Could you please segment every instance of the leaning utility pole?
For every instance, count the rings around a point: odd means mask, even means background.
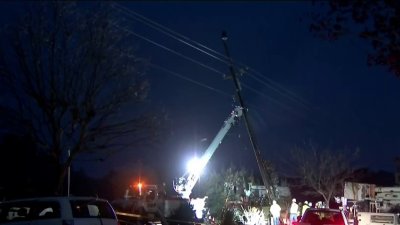
[[[222,32],[222,37],[221,37],[223,42],[226,55],[229,60],[229,67],[233,82],[234,82],[236,95],[240,105],[243,109],[243,115],[247,132],[249,136],[250,142],[252,146],[255,156],[256,160],[263,182],[263,183],[267,190],[267,194],[270,190],[271,191],[268,186],[268,180],[266,177],[264,165],[265,164],[262,159],[260,150],[259,149],[255,139],[255,136],[248,120],[247,113],[247,108],[244,103],[241,93],[241,90],[240,83],[235,71],[233,61],[231,57],[228,49],[227,42],[228,38],[226,32]]]

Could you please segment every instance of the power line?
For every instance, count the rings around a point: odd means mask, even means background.
[[[217,88],[215,88],[201,82],[195,80],[166,68],[159,65],[153,63],[149,63],[149,67],[150,66],[154,68],[167,73],[171,75],[179,78],[186,81],[199,86],[215,92],[224,96],[228,97],[232,97],[233,96]],[[251,91],[267,99],[273,103],[278,105],[288,110],[289,111],[294,110],[293,108],[267,95],[266,94],[256,90],[248,85],[242,83],[242,86]]]
[[[150,19],[132,10],[117,3],[113,3],[112,6],[115,6],[120,9],[124,11],[130,15],[136,20],[145,24],[161,32],[174,39],[200,51],[205,54],[209,55],[211,57],[227,64],[229,63],[228,60],[225,55],[222,54],[212,49],[181,34],[177,32],[176,32],[169,28]],[[218,55],[219,57],[216,56],[207,52],[202,49],[201,48],[207,49],[206,50]],[[193,44],[188,43],[191,42],[198,46],[200,46],[200,48],[193,45]],[[219,58],[221,57],[225,59],[223,59]]]
[[[191,83],[207,89],[227,97],[231,97],[233,96],[217,88],[215,88],[201,82],[195,80],[166,68],[159,65],[153,63],[149,63],[149,67],[150,66],[154,68],[167,73],[171,75],[179,78],[183,80],[187,81]],[[294,110],[294,109],[286,104],[282,103],[271,97],[253,88],[248,85],[242,83],[242,86],[259,95],[265,98],[266,98],[273,103],[278,105],[288,110],[289,111]]]
[[[183,54],[165,46],[157,42],[146,37],[126,28],[123,28],[114,23],[114,24],[117,28],[122,29],[131,34],[156,46],[168,51],[185,59],[197,64],[214,72],[222,75],[224,76],[226,75],[222,72],[201,62]],[[278,89],[272,85],[266,82],[259,78],[255,77],[250,77],[258,81],[271,89],[293,101],[297,100],[292,97],[284,94]],[[293,109],[280,102],[276,100],[272,100],[272,98],[254,89],[247,85],[245,85],[245,86],[255,93],[267,98],[272,101],[281,106],[289,110]],[[302,104],[303,108],[305,105],[306,109],[309,109],[306,105]],[[196,83],[197,81],[192,80],[193,82],[191,83]],[[302,102],[296,101],[300,104]],[[172,71],[170,71],[170,74],[172,74]],[[185,79],[190,79],[186,77]]]
[[[157,65],[153,63],[148,64],[152,67],[163,71],[169,73],[169,74],[187,81],[194,84],[201,86],[205,88],[221,94],[225,96],[227,96],[231,97],[232,96],[216,88],[214,88],[210,86],[195,80],[187,77],[176,72],[170,70],[166,68],[159,65]],[[278,105],[289,110],[289,111],[294,109],[293,108],[272,98],[272,97],[268,96],[261,92],[256,90],[248,85],[244,84],[242,86],[259,95],[266,98],[272,102],[273,102]],[[147,40],[153,43],[157,46],[162,46],[161,44],[157,43],[156,42],[149,39]],[[129,29],[125,31],[132,33]],[[117,25],[114,26],[116,26],[121,29],[123,29]],[[185,55],[178,53],[183,56]],[[262,82],[264,81],[259,81]]]
[[[113,25],[120,29],[124,30],[129,33],[142,39],[156,46],[166,50],[186,59],[192,62],[202,66],[212,71],[222,75],[225,76],[225,74],[213,68],[208,66],[203,63],[196,60],[180,53],[167,47],[148,38],[138,34],[126,28],[123,28],[119,26],[114,23]],[[189,78],[172,71],[158,65],[149,63],[151,66],[158,69],[185,80],[200,86],[202,86],[208,89],[219,93],[223,95],[230,96],[232,95],[230,95],[217,89],[212,87],[205,84]],[[248,85],[242,85],[246,88],[250,89],[251,91],[264,97],[288,110],[292,110],[294,109],[264,94],[259,91],[257,91],[253,88]],[[262,83],[266,83],[261,80],[257,79]]]
[[[273,102],[278,105],[280,105],[280,106],[289,110],[293,110],[294,109],[289,106],[276,100],[273,98],[261,92],[256,90],[257,89],[251,88],[251,87],[247,85],[242,82],[241,85],[246,88],[255,93],[261,96],[266,98],[272,102]]]
[[[134,19],[170,37],[203,53],[219,61],[229,65],[229,62],[226,56],[214,50],[179,33],[144,16],[132,10],[117,3],[112,6],[114,6],[125,13],[130,15]],[[310,110],[309,104],[303,99],[296,94],[269,78],[263,75],[259,72],[244,64],[245,63],[238,62],[239,65],[248,69],[253,73],[248,72],[249,75],[253,75],[249,77],[259,81],[260,81],[266,86],[272,89],[276,92],[298,103],[307,109]],[[211,52],[219,56],[216,56],[206,51]],[[202,47],[208,51],[201,49]],[[217,57],[220,56],[225,59]],[[196,45],[201,47],[200,47],[193,46]],[[265,79],[266,81],[261,80]]]
[[[114,24],[117,28],[122,29],[150,43],[175,54],[188,60],[206,68],[212,71],[222,75],[225,76],[224,72],[219,71],[212,67],[210,67],[201,62],[182,54],[167,47],[150,39],[145,37],[125,28],[123,28],[115,24]],[[279,105],[283,106],[287,109],[290,109],[286,106],[283,105],[285,104],[280,103],[276,100],[272,100],[272,97],[267,96],[264,94],[256,90],[248,85],[243,85],[247,88],[250,89],[255,93],[259,94],[264,97],[268,98],[269,100],[273,101]],[[253,78],[255,79],[261,83],[268,86],[273,90],[277,90],[276,88],[270,85],[264,81],[258,78]],[[193,80],[192,79],[193,82],[192,83],[198,82]],[[170,71],[171,74],[175,72]],[[184,78],[188,80],[190,79],[188,78]]]
[[[299,103],[300,103],[300,105],[304,108],[308,110],[312,110],[311,109],[308,105],[308,104],[302,101],[298,100],[299,99],[290,95],[286,95],[287,98],[293,101],[295,101]],[[257,81],[258,81],[266,86],[267,86],[273,90],[274,90],[279,93],[277,88],[265,81],[257,77],[252,77]],[[274,84],[277,85],[279,84]]]
[[[200,86],[218,93],[223,95],[225,96],[232,97],[232,95],[226,93],[221,90],[218,89],[205,84],[187,77],[176,72],[170,70],[164,67],[151,63],[149,63],[150,66],[157,69],[165,72],[184,80],[189,82]]]
[[[251,71],[255,74],[257,74],[259,78],[258,79],[254,78],[253,79],[257,80],[264,83],[264,84],[270,86],[271,88],[275,88],[271,85],[274,85],[282,90],[284,90],[288,95],[289,93],[290,98],[295,98],[291,100],[296,100],[302,103],[305,107],[309,108],[309,103],[305,100],[300,97],[295,93],[286,88],[283,87],[278,83],[274,81],[270,78],[264,76],[259,72],[249,67],[249,71]],[[267,82],[261,80],[264,79],[267,81]],[[271,83],[271,84],[266,83],[268,82]]]
[[[125,31],[135,36],[152,44],[163,49],[181,57],[192,62],[210,70],[214,72],[222,75],[225,76],[225,73],[224,73],[197,60],[183,54],[165,46],[139,34],[126,28],[120,26],[114,23],[113,24],[113,25],[120,29]]]

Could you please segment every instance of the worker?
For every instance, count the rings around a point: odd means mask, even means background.
[[[276,200],[273,200],[273,202],[270,208],[270,212],[272,216],[273,220],[273,225],[279,225],[279,220],[280,216],[281,208],[277,203]]]
[[[293,198],[292,201],[290,208],[290,224],[293,224],[293,222],[297,221],[298,211],[299,206],[298,205],[295,198]]]
[[[304,214],[307,209],[310,208],[308,201],[305,201],[302,207],[302,214]]]
[[[301,217],[303,213],[302,210],[303,203],[301,202],[299,202],[298,205],[299,209],[298,207],[298,217]]]

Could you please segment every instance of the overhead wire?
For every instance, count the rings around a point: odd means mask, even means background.
[[[112,23],[114,26],[131,34],[154,45],[172,53],[181,57],[192,62],[210,70],[221,75],[225,76],[225,73],[222,72],[199,61],[183,54],[165,46],[159,43],[135,32],[124,27],[122,27],[116,24],[117,23]]]
[[[217,88],[215,88],[203,83],[190,78],[179,73],[171,70],[164,67],[151,62],[146,62],[146,65],[167,73],[173,76],[177,77],[181,79],[189,82],[193,84],[197,85],[215,92],[220,94],[224,96],[232,97],[233,96]],[[124,54],[127,56],[133,58],[137,58],[129,54]]]
[[[267,95],[266,94],[259,91],[247,85],[242,83],[241,85],[251,91],[264,97],[268,99],[272,102],[285,108],[288,110],[292,110],[294,109],[281,102]]]
[[[224,96],[232,98],[233,96],[217,88],[215,88],[201,82],[195,80],[176,72],[159,65],[152,63],[148,62],[147,64],[152,67],[159,70],[167,73],[170,75],[174,76],[191,83],[202,87],[215,92]],[[219,74],[226,75],[221,72],[198,61],[182,54],[167,47],[148,38],[138,34],[126,28],[124,28],[114,23],[113,24],[114,26],[127,32],[131,34],[156,46],[166,50],[184,58],[192,62],[202,66],[210,70]],[[267,99],[273,103],[278,105],[285,109],[289,112],[293,111],[293,108],[284,103],[281,102],[255,89],[248,85],[244,81],[241,85],[250,91],[259,95]]]
[[[152,21],[150,20],[146,20],[147,18],[137,13],[133,12],[139,17],[144,18],[138,21],[143,23],[164,34],[216,60],[228,65],[229,63],[226,56],[212,49],[174,31],[157,23],[152,24],[145,21]],[[286,88],[277,82],[239,61],[238,65],[246,69],[244,74],[248,74],[248,77],[257,81],[274,91],[296,103],[306,109],[311,111],[315,110],[309,107],[309,103],[297,94]],[[131,32],[130,33],[159,47],[172,53],[188,60],[214,72],[225,76],[225,73],[222,72],[199,61],[185,55],[177,51],[173,50],[154,41],[150,41],[142,35],[141,35]],[[175,72],[155,64],[151,64],[151,66],[162,71],[179,78],[192,83],[208,89],[225,96],[232,96],[218,89],[197,81]],[[261,92],[242,82],[242,86],[251,91],[263,97],[268,99],[272,102],[281,106],[291,112],[298,114],[298,111],[293,110],[293,108]],[[169,34],[156,26],[157,24],[161,27],[170,32]],[[179,37],[181,38],[174,37],[174,34]],[[260,108],[257,105],[255,109]],[[247,105],[253,106],[251,103]]]
[[[225,63],[229,64],[229,61],[226,56],[206,46],[187,37],[179,33],[172,30],[167,27],[148,18],[132,10],[117,3],[112,3],[112,6],[114,6],[121,10],[126,12],[130,15],[133,16],[132,18],[147,25],[160,32],[195,49],[202,52],[219,61]],[[203,50],[204,49],[220,56],[221,57],[218,57]],[[193,44],[188,43],[191,42],[198,46],[200,46],[200,48],[193,45]]]
[[[225,76],[225,74],[212,67],[206,65],[190,57],[184,55],[169,48],[150,39],[136,33],[128,29],[121,27],[114,23],[113,25],[120,29],[122,29],[131,34],[132,34],[137,37],[161,48],[171,52],[186,59],[190,61],[206,68],[212,71],[222,75]],[[150,63],[150,67],[151,66],[158,69],[185,80],[190,82],[204,87],[210,90],[212,90],[221,94],[230,96],[232,96],[218,89],[209,86],[203,83],[194,80],[167,69],[158,65]],[[261,92],[256,90],[248,85],[242,82],[243,86],[247,88],[251,91],[264,97],[267,98],[273,102],[289,110],[293,110],[291,107],[285,106],[285,104],[278,101],[269,96],[268,96]],[[262,82],[264,81],[259,81]]]
[[[226,97],[232,98],[234,96],[232,95],[227,93],[217,88],[215,88],[203,83],[187,77],[187,76],[181,74],[173,71],[162,66],[153,63],[149,63],[149,66],[159,70],[167,73],[171,75],[179,78],[186,81],[199,86],[210,90],[222,95]],[[293,110],[293,108],[281,102],[280,102],[273,98],[267,95],[266,94],[256,90],[253,88],[245,84],[241,84],[251,91],[264,97],[268,99],[272,102],[288,110],[288,111]]]
[[[269,78],[264,76],[259,72],[252,68],[248,67],[248,69],[254,73],[260,75],[257,77],[261,77],[269,82],[273,85],[274,85],[282,90],[285,90],[287,94],[292,97],[296,100],[300,101],[303,105],[304,106],[310,109],[308,105],[310,104],[305,100],[302,98],[298,96],[293,92],[283,87],[278,83]],[[263,80],[259,78],[254,78],[253,76],[253,79],[258,80],[258,81],[263,83],[266,84]],[[269,87],[275,90],[276,88],[272,86]]]
[[[159,65],[153,63],[149,63],[149,66],[165,72],[169,74],[179,78],[187,81],[205,88],[220,94],[226,96],[231,97],[233,96],[221,90],[210,86],[198,81],[192,79],[179,73],[172,71],[166,68]]]
[[[267,86],[273,90],[275,91],[279,91],[278,90],[276,87],[270,85],[266,85],[268,84],[263,80],[257,77],[254,77],[252,78],[259,82]],[[308,105],[308,104],[302,101],[300,100],[302,99],[297,99],[298,103],[306,109],[311,110],[311,109]],[[285,96],[288,98],[292,100],[296,100],[289,96]],[[278,86],[278,84],[274,84],[277,86]]]
[[[207,47],[180,34],[141,15],[131,10],[125,8],[131,14],[138,16],[144,20],[138,20],[136,17],[135,19],[169,36],[189,46],[198,50],[207,55],[224,63],[227,63],[227,60],[224,60],[218,57],[212,57],[212,55],[192,45],[185,41],[183,41],[168,33],[155,26],[160,26],[167,30],[188,40],[221,56],[227,58],[220,53]],[[122,29],[131,34],[154,45],[172,53],[192,62],[210,70],[221,75],[225,77],[225,73],[222,72],[199,61],[183,54],[165,46],[157,42],[124,27],[120,27],[120,26],[114,23],[114,25],[120,29]],[[260,75],[258,79],[257,76],[251,77],[252,78],[263,84],[278,93],[279,93],[289,99],[298,103],[302,103],[301,105],[307,109],[310,109],[304,103],[284,94],[277,88],[268,83],[261,79],[264,76]],[[293,108],[284,105],[286,105],[274,99],[259,91],[257,91],[249,86],[250,85],[242,85],[254,93],[258,94],[287,109],[288,110]],[[188,79],[193,83],[197,82],[192,79],[185,77]],[[177,72],[169,71],[171,75]],[[253,68],[252,71],[257,72]],[[248,69],[250,68],[243,64]],[[273,82],[270,79],[269,82]],[[122,10],[124,8],[119,8]]]
[[[226,64],[230,64],[226,56],[212,49],[177,32],[142,15],[122,5],[117,3],[113,3],[113,6],[118,9],[129,15],[134,19],[170,37],[211,57],[217,60]],[[239,65],[248,69],[253,73],[247,72],[250,75],[254,75],[249,77],[258,81],[280,94],[303,106],[305,108],[309,110],[312,109],[308,106],[309,104],[305,100],[286,88],[282,86],[276,82],[250,67],[244,64],[245,63],[238,62]],[[216,56],[206,51],[209,51],[217,55]],[[195,45],[200,47],[193,46]],[[200,48],[206,49],[204,50]],[[262,80],[265,79],[266,81]]]
[[[167,73],[171,75],[199,86],[210,90],[222,95],[226,97],[233,97],[233,95],[227,93],[217,88],[215,88],[203,83],[190,78],[179,73],[173,71],[164,67],[153,63],[149,63],[149,66],[159,70]],[[273,103],[279,105],[283,108],[287,109],[289,112],[293,110],[293,108],[265,94],[243,83],[242,86],[246,88],[250,91],[255,93],[265,98],[266,98]]]

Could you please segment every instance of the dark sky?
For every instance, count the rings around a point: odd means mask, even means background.
[[[332,43],[314,38],[308,29],[309,25],[305,13],[319,9],[310,3],[281,3],[277,2],[229,3],[160,3],[121,3],[121,5],[178,33],[223,54],[224,50],[220,35],[223,30],[228,31],[230,52],[235,61],[241,62],[260,74],[250,73],[242,76],[244,100],[249,108],[250,121],[253,126],[263,156],[279,165],[288,155],[291,148],[311,139],[324,147],[361,149],[360,165],[367,166],[373,169],[393,170],[393,157],[400,152],[400,136],[398,131],[400,107],[398,103],[400,80],[382,68],[368,67],[366,63],[366,55],[369,46],[355,37],[345,39]],[[174,51],[201,62],[211,69],[192,62],[134,35],[132,40],[138,43],[139,53],[150,58],[152,63],[200,83],[196,84],[152,67],[147,73],[152,82],[152,90],[149,104],[162,108],[167,112],[172,129],[172,135],[165,139],[166,144],[159,148],[158,158],[153,155],[143,162],[149,164],[168,155],[168,167],[179,174],[183,172],[186,159],[195,153],[200,154],[210,143],[235,104],[232,100],[233,82],[223,78],[219,72],[229,75],[228,66],[133,19],[133,15],[126,12],[120,15],[130,21],[129,29],[136,34],[140,35]],[[211,165],[231,162],[244,165],[255,165],[255,160],[242,122],[232,129],[218,149]],[[125,156],[117,157],[121,160],[120,166],[128,168],[133,163]],[[278,85],[266,86],[267,79],[271,79]],[[202,84],[214,88],[218,91],[203,87]],[[134,154],[127,155],[136,159]]]
[[[366,56],[369,46],[355,37],[342,39],[336,42],[328,42],[314,38],[308,29],[309,23],[304,14],[318,8],[307,2],[271,2],[219,2],[166,3],[162,2],[118,2],[119,6],[125,7],[219,53],[225,54],[220,36],[223,30],[228,31],[228,44],[232,57],[247,66],[236,65],[238,70],[248,68],[256,71],[245,73],[241,78],[244,100],[249,109],[250,122],[253,127],[263,156],[279,165],[287,158],[292,147],[310,139],[324,147],[355,149],[359,147],[361,151],[360,165],[375,169],[394,170],[393,157],[400,154],[399,114],[400,80],[383,68],[366,66]],[[132,14],[120,12],[121,18],[127,21],[128,29],[133,32],[132,39],[139,55],[150,59],[156,67],[150,67],[147,73],[152,86],[148,102],[149,108],[163,110],[171,129],[159,145],[119,154],[102,163],[77,162],[76,166],[84,166],[91,175],[102,175],[111,168],[128,169],[135,167],[138,163],[168,170],[172,176],[178,176],[184,172],[186,160],[194,154],[201,154],[214,137],[235,105],[232,98],[234,92],[232,80],[223,78],[223,74],[230,75],[228,66],[134,19]],[[209,167],[233,163],[255,168],[255,159],[242,120],[226,137],[213,158]],[[182,57],[194,59],[196,63]],[[153,40],[153,44],[143,39]]]

